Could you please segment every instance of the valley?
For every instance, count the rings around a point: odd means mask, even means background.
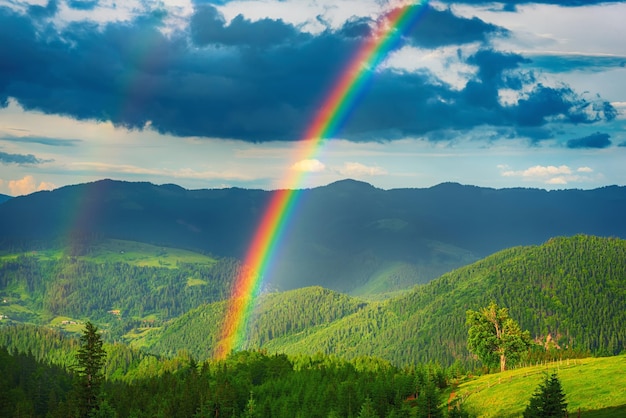
[[[346,409],[343,400],[336,404],[341,416],[355,415],[373,396],[410,399],[413,390],[432,390],[444,410],[458,404],[468,416],[484,416],[490,396],[516,398],[514,404],[500,406],[516,417],[524,407],[523,393],[531,393],[546,363],[558,368],[572,407],[587,411],[583,416],[609,416],[623,410],[624,399],[612,393],[595,404],[588,402],[574,382],[588,370],[610,374],[621,367],[626,340],[626,239],[579,233],[549,237],[540,243],[511,246],[478,259],[480,245],[469,246],[441,231],[415,240],[410,222],[384,218],[374,222],[361,213],[360,223],[351,218],[326,219],[329,224],[344,219],[343,232],[357,234],[359,239],[337,234],[313,234],[318,251],[297,254],[314,241],[297,239],[303,225],[295,225],[285,239],[295,239],[295,248],[285,251],[286,263],[277,265],[278,275],[265,281],[244,329],[241,345],[223,361],[215,359],[234,279],[244,268],[238,258],[224,250],[219,255],[205,250],[157,244],[172,241],[171,230],[163,229],[159,239],[136,241],[116,233],[119,220],[100,214],[109,226],[100,230],[75,230],[70,234],[40,231],[29,242],[4,238],[0,258],[0,346],[7,350],[8,365],[29,354],[33,360],[65,369],[72,364],[86,321],[98,326],[109,357],[104,370],[113,392],[139,381],[158,383],[172,372],[178,384],[188,385],[188,371],[206,367],[210,384],[220,386],[218,374],[207,371],[222,367],[246,368],[279,361],[290,379],[319,379],[308,374],[316,361],[327,365],[339,385],[347,379],[341,370],[353,368],[355,382],[368,378],[387,385],[393,393],[378,394],[372,385],[354,386],[358,409]],[[507,307],[512,317],[533,337],[533,346],[511,370],[495,376],[467,347],[466,310],[476,310],[492,302]],[[280,383],[279,375],[258,380],[240,377],[230,383],[239,389],[236,404],[221,404],[221,411],[246,409],[250,389],[272,416],[281,416],[280,401],[260,386]],[[335,185],[330,202],[349,202],[354,191],[378,194],[376,190],[355,182]],[[422,408],[408,401],[392,401],[387,411],[379,399],[372,404],[380,416],[414,413]],[[301,269],[320,274],[320,281],[285,279],[286,265],[298,261]],[[495,379],[508,379],[517,395],[498,395]],[[130,399],[116,403],[114,410],[130,412]],[[194,410],[215,409],[190,398]],[[604,223],[614,222],[617,232],[623,223],[609,216]],[[607,358],[607,366],[582,367]],[[598,228],[598,219],[577,229]],[[333,282],[325,277],[339,265]],[[421,379],[415,370],[430,370]],[[55,396],[66,397],[69,392],[61,389]],[[170,187],[158,192],[181,192]],[[332,213],[346,213],[338,205]],[[283,397],[296,396],[288,390]],[[515,238],[523,242],[528,234]],[[310,408],[306,416],[316,416]]]

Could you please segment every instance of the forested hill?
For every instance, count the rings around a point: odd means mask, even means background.
[[[350,358],[371,354],[401,364],[435,360],[447,365],[456,359],[467,360],[465,316],[466,309],[478,309],[492,301],[509,308],[512,316],[540,342],[552,341],[557,347],[577,349],[597,354],[617,354],[626,348],[626,255],[626,240],[579,235],[569,238],[555,238],[539,246],[516,247],[499,252],[485,259],[447,274],[400,297],[384,302],[358,306],[348,300],[340,303],[352,308],[341,310],[342,314],[328,317],[328,321],[320,321],[303,329],[297,328],[278,333],[271,326],[292,320],[315,317],[320,309],[319,303],[304,304],[296,315],[287,309],[281,312],[281,303],[261,302],[261,311],[274,304],[276,315],[286,315],[265,322],[261,314],[250,326],[248,347],[262,347],[271,351],[291,353],[330,353]],[[201,358],[211,355],[214,338],[212,329],[220,320],[224,306],[211,304],[173,322],[162,330],[151,335],[150,346],[158,351],[186,348]],[[307,300],[306,293],[302,290],[289,294],[288,300]]]
[[[17,321],[44,324],[88,318],[100,324],[111,323],[109,330],[116,336],[146,319],[153,323],[180,315],[202,304],[226,299],[239,267],[238,261],[233,259],[217,259],[186,251],[125,241],[110,240],[101,242],[93,248],[89,256],[69,257],[61,251],[38,251],[0,256],[0,314]]]
[[[615,186],[589,190],[490,189],[449,183],[423,189],[380,190],[366,183],[344,180],[330,185],[301,191],[297,205],[270,277],[264,280],[280,290],[317,285],[344,292],[406,289],[417,283],[424,283],[444,273],[500,250],[519,245],[539,244],[553,236],[569,236],[579,233],[626,238],[626,187]],[[268,191],[239,189],[187,190],[177,186],[103,180],[15,198],[0,205],[0,250],[28,250],[48,245],[67,245],[75,255],[88,252],[92,239],[121,239],[187,249],[222,257],[242,258],[272,194]]]
[[[253,314],[254,319],[249,325],[247,332],[249,342],[247,348],[261,347],[266,343],[275,339],[299,338],[303,335],[316,332],[345,317],[355,313],[367,306],[363,301],[320,287],[306,288],[264,295],[259,301]],[[225,314],[227,301],[200,306],[165,325],[162,329],[151,333],[141,344],[154,353],[173,355],[183,347],[202,360],[212,356],[221,331],[219,326]]]

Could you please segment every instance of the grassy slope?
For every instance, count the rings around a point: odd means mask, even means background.
[[[367,304],[361,300],[317,286],[283,292],[263,295],[259,300],[252,316],[256,319],[249,324],[247,335],[249,337],[244,348],[257,348],[261,346],[271,350],[273,340],[279,341],[277,351],[281,351],[292,340],[298,340],[302,334],[309,334],[328,326],[339,319],[365,308]],[[183,347],[202,360],[210,357],[219,339],[220,327],[227,305],[226,300],[201,306],[169,322],[163,327],[142,335],[126,335],[132,346],[145,348],[155,353],[173,354]],[[263,345],[263,341],[270,342]]]
[[[156,267],[172,269],[176,269],[179,263],[188,263],[204,265],[212,265],[217,261],[212,257],[185,250],[151,245],[137,242],[111,239],[107,239],[94,244],[90,249],[88,254],[76,258],[93,263],[123,263],[140,267]],[[20,287],[12,287],[3,290],[19,294],[19,301],[10,298],[0,299],[0,314],[13,318],[26,314],[33,318],[40,318],[40,313],[30,309],[24,304],[30,297],[28,291]],[[0,264],[6,260],[13,260],[22,255],[36,258],[41,261],[56,261],[67,255],[65,249],[47,249],[45,250],[31,251],[24,253],[0,253]],[[68,331],[75,331],[76,326],[72,324],[68,325],[62,323],[63,320],[76,320],[76,318],[62,317],[51,318],[50,324]],[[191,277],[187,281],[188,287],[206,284],[203,280]]]
[[[143,243],[112,239],[106,239],[90,247],[89,254],[77,258],[97,263],[109,262],[113,263],[120,262],[136,266],[176,268],[177,263],[189,263],[210,265],[216,262],[213,258],[186,250],[156,246]],[[58,260],[66,254],[63,249],[50,250],[32,251],[24,254],[36,257],[41,260]],[[20,253],[0,253],[0,263],[5,259],[14,259],[23,254]]]
[[[557,372],[565,394],[570,416],[576,416],[580,409],[582,417],[607,417],[626,416],[626,372],[626,355],[621,356],[570,360],[512,370],[501,373],[483,376],[461,384],[455,391],[454,397],[464,399],[464,408],[480,417],[520,417],[530,398],[542,380],[545,373]]]

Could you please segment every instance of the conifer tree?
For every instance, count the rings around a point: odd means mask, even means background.
[[[417,402],[417,418],[443,418],[443,412],[439,405],[439,396],[437,388],[432,380],[428,380],[419,391]]]
[[[104,379],[103,368],[106,358],[106,353],[103,347],[103,342],[96,326],[88,320],[80,340],[80,347],[76,356],[78,364],[75,369],[78,375],[78,395],[77,399],[81,417],[86,417],[91,415],[97,407],[101,384]]]
[[[374,406],[372,400],[368,397],[367,397],[361,407],[360,412],[358,416],[360,418],[377,418],[379,417],[374,408]]]
[[[539,386],[531,398],[529,403],[523,414],[524,418],[557,417],[567,417],[567,404],[565,401],[565,395],[562,389],[561,384],[556,374],[554,372],[551,376],[546,375],[544,380]]]

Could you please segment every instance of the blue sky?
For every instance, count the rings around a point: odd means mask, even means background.
[[[39,1],[0,0],[0,192],[15,196],[104,178],[178,184],[188,189],[231,187],[274,189],[284,186],[294,170],[306,171],[301,187],[323,185],[344,178],[360,179],[381,188],[426,187],[449,181],[490,187],[589,188],[626,183],[626,37],[625,1],[586,2],[557,0],[490,2],[476,0],[428,2],[415,26],[378,69],[339,134],[326,140],[318,154],[304,161],[297,160],[305,131],[339,73],[383,14],[408,2],[389,0],[261,0],[217,1],[73,0]]]

